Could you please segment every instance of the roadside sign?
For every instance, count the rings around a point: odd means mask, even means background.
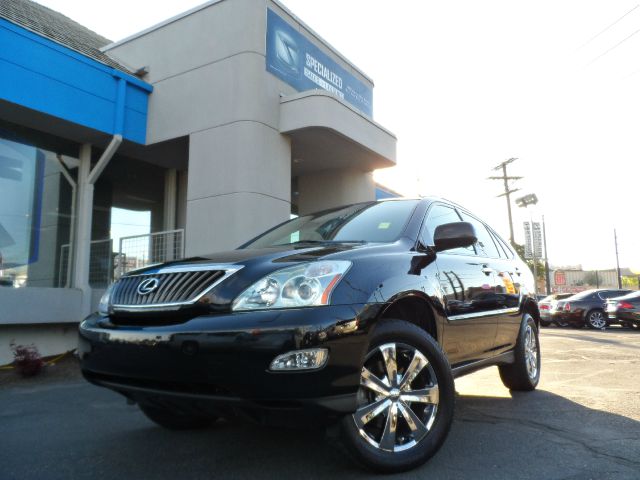
[[[538,222],[524,222],[524,226],[525,246],[524,255],[526,259],[533,259],[535,254],[535,259],[541,259],[543,255],[542,244],[542,235],[541,224]]]
[[[524,222],[524,228],[525,244],[524,255],[526,259],[533,259],[532,249],[531,228],[530,222]]]
[[[554,274],[554,281],[555,285],[562,286],[566,285],[566,277],[565,272],[561,271],[555,271]]]
[[[538,222],[533,222],[533,247],[536,259],[540,259],[543,257],[542,240],[542,233],[541,224]]]

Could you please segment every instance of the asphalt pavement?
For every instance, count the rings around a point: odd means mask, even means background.
[[[640,332],[617,329],[602,331],[549,328],[542,330],[541,343],[543,351],[542,380],[537,392],[512,394],[502,386],[495,367],[457,380],[456,419],[445,445],[430,462],[417,470],[396,476],[403,479],[640,479]],[[290,430],[266,428],[239,422],[220,422],[210,430],[173,432],[155,426],[117,394],[91,385],[74,376],[64,379],[21,382],[0,386],[0,480],[61,479],[234,479],[257,478],[291,479],[324,478],[380,478],[357,467],[343,452],[339,441],[319,430]]]

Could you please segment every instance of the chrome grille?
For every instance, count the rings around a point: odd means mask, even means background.
[[[114,310],[118,310],[122,307],[131,307],[135,308],[154,307],[188,304],[196,301],[230,272],[223,270],[204,270],[200,269],[192,271],[170,271],[164,272],[160,270],[156,273],[126,276],[122,277],[115,285],[111,300]],[[144,282],[151,279],[158,280],[157,287],[147,294],[138,293],[138,287]]]

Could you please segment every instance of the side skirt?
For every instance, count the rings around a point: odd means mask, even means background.
[[[452,368],[453,377],[457,378],[474,372],[487,367],[499,365],[511,364],[515,362],[515,356],[513,350],[499,355],[478,361],[456,366],[457,367]]]

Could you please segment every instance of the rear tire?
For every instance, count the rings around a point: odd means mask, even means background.
[[[540,347],[537,327],[534,319],[527,313],[525,313],[522,320],[517,342],[514,350],[515,360],[513,364],[499,366],[499,371],[501,379],[504,385],[511,390],[516,391],[531,391],[535,389],[539,382],[540,377],[541,363]]]
[[[608,323],[605,313],[600,309],[593,309],[587,313],[585,319],[587,326],[593,329],[603,329],[608,327]]]
[[[548,321],[540,320],[540,326],[544,327],[548,327],[550,326],[552,322]]]
[[[210,426],[215,422],[216,418],[212,417],[200,416],[182,413],[165,408],[148,405],[140,404],[139,407],[146,417],[161,427],[172,430],[182,430],[206,428]]]
[[[421,328],[402,320],[385,320],[378,325],[372,334],[368,351],[363,363],[357,409],[354,414],[345,416],[342,422],[342,432],[345,443],[352,456],[360,463],[371,470],[387,473],[407,471],[424,463],[436,453],[446,439],[453,419],[455,392],[451,368],[438,343]]]

